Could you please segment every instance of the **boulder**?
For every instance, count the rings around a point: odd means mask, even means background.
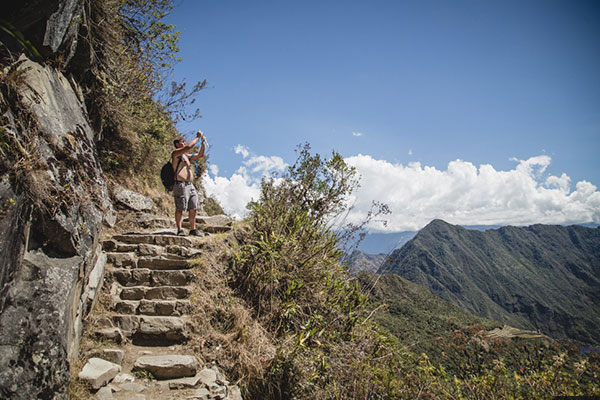
[[[132,191],[121,186],[117,185],[113,190],[113,196],[118,203],[136,211],[148,211],[152,210],[154,204],[152,200],[148,197],[136,192]]]
[[[79,374],[79,378],[87,382],[94,389],[98,389],[100,388],[109,382],[121,371],[121,367],[118,365],[100,358],[91,358],[86,364]]]

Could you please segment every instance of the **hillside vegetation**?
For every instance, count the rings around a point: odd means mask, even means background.
[[[337,154],[326,160],[317,155],[311,155],[305,146],[297,161],[281,179],[264,179],[261,198],[250,206],[250,232],[240,240],[240,246],[231,260],[229,273],[234,292],[243,298],[253,311],[253,315],[269,334],[276,350],[263,375],[249,381],[247,388],[251,398],[341,399],[464,398],[487,398],[491,399],[547,397],[562,394],[598,393],[599,358],[595,356],[581,358],[577,347],[547,340],[524,341],[488,335],[488,328],[499,327],[498,323],[473,316],[430,294],[423,288],[392,275],[378,278],[363,272],[356,281],[340,266],[340,237],[328,228],[327,217],[344,211],[343,197],[353,189],[354,175]],[[382,308],[381,301],[389,304],[389,311]]]
[[[600,343],[600,230],[576,226],[558,226],[536,225],[524,228],[506,227],[480,232],[452,225],[436,219],[418,233],[415,238],[398,250],[394,251],[380,270],[397,274],[428,289],[433,293],[471,313],[524,329],[534,329],[558,338],[569,338],[591,344]]]
[[[386,305],[385,311],[377,313],[376,319],[384,327],[397,337],[416,354],[427,353],[431,358],[434,354],[439,355],[440,349],[436,342],[436,338],[443,336],[451,335],[455,330],[477,324],[484,326],[488,330],[502,326],[498,322],[481,318],[469,313],[431,293],[422,286],[411,282],[395,274],[376,275],[363,272],[358,275],[358,279],[365,292],[377,303]]]

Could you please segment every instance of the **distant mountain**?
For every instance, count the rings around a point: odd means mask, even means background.
[[[348,263],[348,270],[353,276],[362,271],[365,271],[373,273],[377,271],[386,259],[387,255],[382,253],[378,254],[368,254],[363,252],[359,250],[354,250],[351,255],[342,259],[342,261]]]
[[[574,339],[586,343],[600,344],[600,228],[593,229],[580,226],[559,226],[535,225],[528,227],[506,227],[484,231],[470,230],[435,219],[399,250],[394,251],[379,270],[397,274],[425,287],[433,293],[471,313],[524,329],[536,329],[553,337]]]
[[[383,233],[370,233],[359,243],[358,250],[359,250],[369,254],[377,254],[382,253],[389,254],[395,249],[402,247],[402,246],[416,235],[417,231],[401,231],[403,232]]]

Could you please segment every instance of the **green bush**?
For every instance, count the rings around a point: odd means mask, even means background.
[[[275,176],[263,179],[260,199],[250,204],[250,222],[253,229],[231,261],[232,275],[236,278],[232,284],[238,292],[252,307],[258,320],[273,336],[278,345],[277,355],[271,362],[269,372],[265,380],[254,383],[255,394],[272,398],[355,398],[348,393],[371,393],[377,382],[372,376],[362,374],[376,355],[380,354],[384,346],[376,338],[378,334],[368,320],[367,300],[355,279],[350,277],[340,263],[339,235],[331,229],[331,221],[346,210],[345,199],[357,186],[355,171],[335,151],[329,159],[311,154],[309,145],[299,148],[299,158],[282,177]]]

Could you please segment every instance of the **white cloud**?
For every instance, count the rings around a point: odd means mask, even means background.
[[[408,154],[409,155],[413,155],[413,153],[412,149],[409,149]]]
[[[363,136],[363,133],[354,131],[353,130],[352,135],[356,137],[360,137]]]
[[[235,148],[234,150],[236,154],[241,154],[243,158],[244,158],[248,157],[249,153],[249,152],[248,148],[240,144],[238,144]]]
[[[367,155],[358,155],[345,159],[361,176],[361,185],[349,200],[354,207],[347,217],[345,222],[361,222],[375,200],[388,204],[393,213],[385,217],[388,221],[387,231],[418,230],[435,218],[440,218],[450,223],[464,225],[528,225],[537,223],[560,224],[591,222],[600,223],[600,193],[594,185],[586,181],[577,182],[573,188],[569,176],[563,173],[559,176],[548,175],[546,171],[552,160],[546,154],[525,160],[512,159],[517,163],[512,170],[501,171],[488,164],[476,166],[470,162],[461,160],[452,161],[442,170],[416,162],[405,165],[375,159]],[[234,151],[245,158],[236,172],[229,178],[218,176],[218,168],[211,168],[212,178],[207,174],[203,177],[207,194],[214,197],[231,217],[240,218],[247,214],[246,205],[250,200],[259,198],[261,177],[273,171],[283,171],[287,164],[278,156],[252,156],[249,149],[241,145]],[[372,226],[372,230],[384,230],[382,224]]]
[[[250,168],[252,173],[260,173],[264,174],[269,172],[274,171],[280,172],[284,170],[287,165],[280,156],[276,156],[253,156],[244,162],[244,166],[245,165]]]
[[[544,155],[530,158],[526,160],[515,160],[518,164],[510,171],[499,171],[487,163],[478,167],[469,162],[460,160],[450,162],[446,170],[441,170],[415,162],[406,166],[375,159],[367,155],[359,155],[345,159],[349,164],[355,166],[362,177],[361,186],[351,198],[355,209],[348,215],[348,221],[357,222],[364,219],[373,199],[390,205],[393,214],[388,216],[388,231],[418,230],[433,219],[440,218],[454,224],[469,225],[527,225],[536,223],[559,224],[590,222],[600,223],[600,193],[594,185],[586,181],[577,182],[574,192],[570,188],[570,179],[566,174],[544,177],[544,173],[551,161],[551,157]],[[383,229],[375,225],[372,229]]]
[[[219,169],[217,165],[215,164],[210,164],[209,169],[209,170],[214,176],[218,175]]]
[[[207,173],[203,177],[203,184],[208,196],[215,198],[228,215],[236,219],[243,218],[247,212],[246,207],[247,203],[253,200],[257,200],[260,196],[260,183],[254,182],[250,182],[247,177],[235,172],[230,178],[215,176],[213,180]]]
[[[239,219],[244,217],[247,213],[246,206],[248,202],[259,199],[260,194],[260,183],[263,176],[275,172],[281,172],[288,166],[280,156],[273,156],[251,155],[250,149],[245,146],[239,144],[235,147],[234,152],[241,155],[245,159],[235,173],[230,178],[218,176],[219,171],[217,166],[212,164],[209,169],[215,178],[211,178],[208,173],[203,176],[203,182],[207,195],[215,198],[227,214],[234,218]]]

